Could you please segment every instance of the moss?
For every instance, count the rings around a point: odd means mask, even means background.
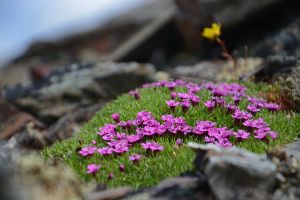
[[[126,153],[119,156],[103,156],[96,154],[89,158],[83,157],[78,154],[79,149],[91,143],[92,140],[96,140],[98,147],[102,147],[107,144],[96,134],[101,126],[107,123],[113,123],[111,116],[112,113],[121,113],[121,120],[127,120],[134,119],[137,113],[143,110],[150,111],[159,120],[161,115],[171,113],[165,101],[169,99],[170,93],[167,88],[148,88],[140,90],[141,99],[137,101],[131,96],[127,94],[121,95],[115,100],[109,103],[92,118],[81,130],[79,135],[68,140],[56,143],[52,146],[44,149],[42,153],[46,158],[53,157],[61,159],[67,164],[71,166],[81,177],[87,181],[96,178],[97,182],[108,184],[109,187],[114,187],[126,185],[130,185],[134,187],[142,187],[154,185],[164,178],[178,175],[182,172],[192,169],[192,163],[194,156],[193,152],[189,148],[184,145],[178,148],[173,146],[177,138],[173,135],[168,135],[152,139],[165,147],[164,151],[156,154],[151,153],[146,154],[139,145],[135,145]],[[244,148],[257,153],[261,153],[266,151],[272,147],[285,144],[291,142],[299,135],[300,129],[300,115],[286,111],[270,112],[263,110],[256,115],[265,119],[269,124],[272,130],[276,131],[280,134],[277,139],[268,143],[252,138],[246,141],[237,143],[237,146]],[[212,112],[208,112],[202,102],[200,105],[191,109],[185,114],[179,109],[173,114],[176,116],[183,116],[189,125],[195,125],[196,120],[208,120],[215,121],[219,127],[226,126],[236,130],[237,128],[230,115],[226,114],[223,109],[217,108]],[[257,85],[250,83],[243,83],[248,87],[247,94],[252,95],[258,94],[261,91],[267,92],[270,87],[266,85]],[[102,167],[95,177],[86,174],[86,165],[90,163],[100,163]],[[127,157],[133,153],[138,153],[143,154],[143,158],[140,163],[136,165],[129,161]],[[203,143],[203,138],[193,135],[182,137],[185,144],[189,141]],[[203,102],[209,99],[211,94],[206,90],[201,90],[198,94]],[[248,101],[244,100],[239,105],[240,109],[245,109]],[[125,172],[119,172],[119,166],[121,163],[125,165]],[[108,181],[108,173],[113,172],[114,178]],[[185,89],[177,87],[176,91],[184,91]],[[226,101],[232,101],[230,97]]]

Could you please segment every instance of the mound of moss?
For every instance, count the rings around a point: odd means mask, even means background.
[[[65,141],[59,142],[43,150],[42,154],[47,158],[54,157],[62,160],[69,165],[85,180],[95,179],[100,183],[106,184],[110,187],[129,185],[136,187],[151,186],[168,177],[177,176],[181,173],[192,169],[193,153],[185,144],[190,141],[201,143],[210,142],[226,147],[234,145],[258,153],[263,153],[272,147],[292,142],[300,133],[300,115],[280,109],[274,104],[259,98],[258,94],[269,92],[270,86],[265,85],[243,84],[244,86],[236,84],[207,84],[201,85],[185,83],[181,81],[174,82],[161,82],[145,85],[145,87],[120,96],[115,100],[109,103],[92,118],[81,130],[78,136]],[[123,142],[129,136],[140,136],[136,140],[124,146]],[[213,123],[212,129],[203,129],[203,123]],[[137,159],[130,159],[131,155],[141,157]],[[262,126],[260,131],[254,121]],[[251,110],[250,106],[255,106],[258,110]],[[251,122],[255,125],[246,125]],[[111,137],[107,134],[115,134]],[[171,103],[175,103],[174,108]],[[90,164],[94,164],[87,169]]]

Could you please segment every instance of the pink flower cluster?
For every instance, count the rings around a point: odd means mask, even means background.
[[[211,93],[211,98],[202,104],[211,112],[217,106],[225,110],[234,120],[239,129],[236,131],[232,130],[227,127],[217,127],[215,122],[205,120],[196,122],[195,126],[189,126],[183,117],[176,117],[171,114],[162,115],[159,120],[153,117],[152,112],[143,111],[139,112],[134,120],[122,121],[119,113],[113,113],[111,116],[115,123],[107,124],[100,128],[98,134],[102,140],[108,142],[106,146],[98,148],[94,140],[89,146],[81,148],[79,154],[85,157],[89,157],[96,153],[106,156],[113,154],[117,155],[129,152],[131,147],[138,143],[147,152],[159,152],[164,150],[164,147],[156,142],[148,140],[156,136],[162,136],[167,134],[182,137],[192,134],[203,138],[206,143],[213,143],[223,147],[231,147],[233,140],[237,142],[249,139],[252,134],[254,138],[268,142],[269,138],[274,139],[277,137],[277,133],[271,130],[268,124],[262,118],[254,119],[255,115],[262,109],[266,109],[270,111],[276,111],[280,109],[279,105],[273,103],[269,103],[264,100],[247,96],[245,87],[235,83],[228,84],[226,83],[218,84],[208,83],[200,85],[186,82],[179,80],[174,81],[162,81],[143,85],[144,88],[151,87],[165,87],[169,89],[170,93],[170,99],[165,102],[173,113],[179,105],[185,114],[191,108],[197,109],[200,102],[200,97],[196,94],[203,89],[207,90]],[[87,173],[92,174],[96,173],[101,167],[95,164],[92,164],[87,166]],[[128,159],[134,163],[138,163],[142,157],[140,154],[131,154]],[[249,103],[247,107],[247,111],[240,110],[238,106],[242,100],[247,100]],[[129,92],[136,100],[141,99],[138,90]],[[175,92],[176,87],[181,87],[186,88],[187,92]],[[183,140],[178,138],[176,142],[177,147],[183,144]],[[228,104],[225,100],[227,96],[231,96],[232,102]],[[120,172],[125,170],[123,163],[120,167]],[[134,134],[125,134],[129,132],[134,132]]]
[[[192,106],[196,106],[198,105],[200,101],[200,97],[195,94],[199,91],[200,91],[201,87],[196,84],[187,84],[186,86],[188,90],[188,92],[186,93],[181,93],[171,92],[171,99],[166,101],[167,106],[168,105],[172,112],[174,112],[176,108],[177,107],[181,106],[183,112],[186,113],[189,109]],[[175,82],[172,83],[176,84]]]

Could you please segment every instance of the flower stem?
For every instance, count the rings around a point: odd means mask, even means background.
[[[217,43],[220,45],[223,51],[223,56],[228,59],[231,60],[232,64],[233,62],[234,72],[234,79],[238,80],[236,79],[238,78],[237,67],[237,62],[229,52],[226,46],[225,47],[225,42],[219,38],[216,38]]]

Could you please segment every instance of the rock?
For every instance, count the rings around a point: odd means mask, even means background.
[[[286,152],[289,157],[293,156],[295,158],[300,161],[300,140],[299,137],[296,141],[285,146]]]
[[[163,181],[157,185],[144,191],[138,192],[125,198],[127,200],[139,199],[163,200],[178,200],[209,199],[213,199],[209,189],[206,183],[200,180],[196,177],[175,177],[173,178],[169,178]]]
[[[294,66],[297,64],[298,58],[295,56],[289,56],[278,54],[274,55],[271,55],[266,58],[262,68],[255,75],[256,80],[259,81],[266,81],[275,80],[274,82],[280,77],[284,76],[292,71]]]
[[[10,161],[4,154],[3,156],[3,147],[2,149],[0,144],[1,155],[0,153],[0,194],[0,199],[11,200],[18,200],[21,198],[14,192],[18,189],[15,186],[15,185],[11,178],[12,172]]]
[[[94,192],[88,193],[86,199],[89,200],[115,200],[120,199],[124,197],[134,190],[130,187],[119,187],[121,188],[116,188],[103,191],[99,192]]]
[[[1,154],[0,155],[0,183],[1,187],[0,192],[0,198],[5,194],[7,198],[2,198],[0,199],[15,200],[34,200],[71,199],[83,199],[83,191],[85,187],[81,183],[78,178],[71,169],[67,167],[57,160],[49,160],[45,161],[39,154],[31,151],[22,151],[18,149],[12,149],[8,145],[4,145],[2,141],[0,145]]]
[[[23,132],[27,127],[29,123],[33,127],[35,127],[41,129],[45,128],[45,125],[41,122],[31,115],[25,112],[22,112],[13,105],[10,103],[4,100],[0,99],[0,119],[1,123],[0,128],[0,140],[6,140],[21,132]]]
[[[216,60],[217,61],[204,61],[197,64],[193,66],[179,66],[174,69],[171,75],[174,78],[182,79],[184,80],[197,82],[202,81],[209,81],[218,82],[227,81],[233,79],[233,73],[234,75],[233,66],[230,61]],[[238,74],[243,78],[249,78],[255,72],[260,69],[263,63],[263,59],[259,58],[248,58],[247,60],[243,59],[238,59]]]
[[[281,86],[283,92],[286,97],[286,100],[288,100],[288,106],[299,112],[300,110],[300,61],[298,61],[297,66],[293,68],[291,73],[285,76],[281,77],[281,79],[279,82]]]
[[[191,50],[200,49],[200,55],[203,57],[214,54],[209,43],[203,41],[199,34],[202,30],[204,26],[208,26],[212,22],[217,22],[222,24],[223,33],[223,37],[227,41],[231,41],[231,45],[235,44],[240,42],[239,46],[243,46],[248,43],[245,41],[249,40],[249,43],[253,42],[253,38],[258,38],[261,40],[263,33],[269,33],[265,35],[270,35],[270,31],[272,33],[274,27],[266,26],[265,25],[276,21],[278,25],[278,16],[284,15],[285,11],[293,16],[291,10],[296,10],[293,12],[297,13],[296,8],[299,8],[299,3],[295,0],[283,1],[285,0],[264,0],[258,1],[236,0],[229,1],[225,0],[214,0],[210,1],[204,0],[194,0],[190,1],[180,0],[175,0],[178,7],[177,19],[181,32],[185,39],[188,49]],[[251,33],[246,31],[251,26]],[[287,22],[292,16],[287,16]],[[261,43],[258,40],[256,44]],[[259,56],[254,54],[253,54],[253,56]],[[243,41],[242,45],[240,41]]]
[[[193,150],[197,152],[196,168],[204,171],[204,173],[207,177],[210,188],[218,199],[268,199],[271,191],[275,184],[276,170],[276,165],[269,160],[265,155],[259,155],[234,147],[223,149],[213,144],[203,145],[194,143],[189,143],[189,145]]]
[[[47,146],[51,145],[55,142],[59,140],[59,141],[67,139],[73,136],[79,132],[81,125],[89,120],[104,104],[98,104],[85,108],[81,108],[74,112],[66,115],[60,119],[52,125],[46,129],[46,128],[41,129],[31,122],[25,124],[20,130],[16,130],[12,131],[13,135],[8,141],[12,144],[13,148],[22,148],[34,150],[39,150]],[[11,127],[14,124],[10,124]]]
[[[68,114],[64,116],[58,120],[52,125],[47,130],[44,135],[45,140],[47,141],[47,145],[50,145],[59,140],[59,141],[67,139],[71,137],[75,134],[79,132],[81,126],[86,122],[92,118],[96,112],[100,110],[104,105],[105,104],[98,104],[87,107],[81,108],[78,109],[78,110]]]
[[[22,158],[18,158],[17,166],[20,171],[20,177],[18,181],[22,188],[22,192],[27,198],[32,200],[37,199],[41,200],[56,199],[84,199],[82,189],[78,177],[67,167],[61,163],[54,161],[49,160],[45,161],[37,155],[33,154],[23,155]]]
[[[150,193],[153,200],[154,199],[175,199],[173,200],[180,199],[212,199],[212,196],[210,196],[210,192],[208,187],[196,177],[177,177],[173,178],[170,178],[163,181],[152,189]]]
[[[81,107],[86,107],[98,103],[105,102],[115,97],[119,94],[126,92],[148,81],[151,81],[155,73],[153,66],[144,64],[130,63],[122,63],[104,62],[106,63],[84,64],[76,64],[58,69],[53,72],[40,81],[33,83],[11,87],[9,87],[3,91],[3,97],[7,100],[12,102],[20,108],[29,112],[44,122],[51,124],[64,115],[75,111]]]
[[[214,21],[222,23],[223,26],[228,27],[244,22],[250,19],[246,17],[266,11],[268,7],[275,6],[280,6],[285,1],[281,0],[262,0],[258,2],[250,2],[246,0],[233,0],[229,2],[225,0],[216,0],[212,1],[200,0],[188,1],[180,0],[176,0],[177,5],[180,10],[180,14],[189,19],[193,19],[199,23],[206,23],[210,21]],[[234,15],[231,14],[234,13]]]
[[[269,158],[276,164],[278,173],[279,174],[284,178],[284,181],[279,181],[277,189],[276,193],[275,191],[274,199],[279,199],[282,195],[282,199],[283,199],[288,197],[288,199],[293,199],[293,198],[290,197],[295,197],[294,199],[300,198],[300,159],[298,159],[296,155],[300,153],[295,150],[298,148],[299,144],[299,140],[287,145],[283,147],[278,147],[273,149],[269,152],[268,153]]]
[[[271,67],[273,63],[274,69],[278,69],[278,64],[280,65],[279,67],[286,67],[294,65],[296,60],[300,58],[300,18],[298,15],[294,20],[290,20],[286,22],[283,26],[274,31],[270,33],[265,37],[261,38],[261,40],[249,46],[249,54],[252,55],[268,58]],[[268,70],[273,70],[272,68]],[[297,5],[294,6],[297,7]]]

